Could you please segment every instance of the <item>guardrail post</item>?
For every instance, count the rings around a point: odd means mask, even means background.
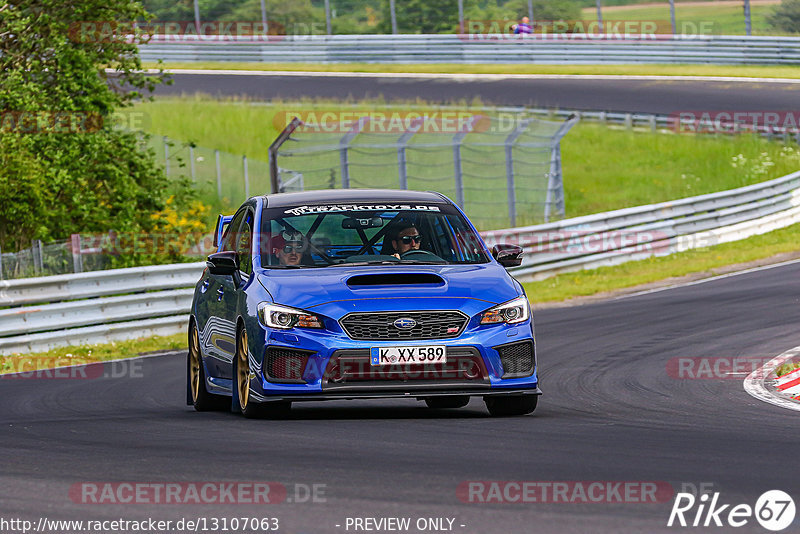
[[[221,171],[220,164],[220,151],[217,149],[215,149],[216,176],[218,199],[221,200],[222,198]]]
[[[625,128],[629,130],[632,129],[633,125],[633,117],[631,113],[626,113],[624,117],[624,124]]]
[[[249,192],[250,190],[249,184],[248,165],[247,159],[246,155],[243,155],[243,170],[244,178],[245,198],[249,198],[250,196]]]
[[[513,154],[513,144],[529,125],[532,119],[527,118],[519,121],[519,122],[511,134],[509,134],[505,141],[505,159],[506,167],[507,189],[509,216],[510,223],[512,227],[516,226],[516,198]]]
[[[71,251],[73,262],[73,273],[79,273],[83,272],[82,260],[81,253],[81,241],[80,234],[71,234]]]
[[[657,119],[656,115],[652,114],[654,115],[650,115],[649,120],[650,124],[650,128],[652,132],[656,132],[657,130]]]

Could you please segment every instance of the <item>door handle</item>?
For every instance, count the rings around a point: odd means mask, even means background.
[[[218,288],[217,291],[218,299],[216,300],[220,301],[222,300],[224,293],[224,289],[222,288]]]

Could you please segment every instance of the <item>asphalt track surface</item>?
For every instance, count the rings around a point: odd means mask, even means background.
[[[349,97],[354,99],[382,97],[390,101],[414,100],[419,97],[431,102],[470,102],[476,97],[490,105],[519,105],[582,110],[597,110],[668,114],[684,111],[797,111],[800,107],[800,85],[788,83],[731,81],[600,79],[593,78],[523,79],[451,79],[443,78],[328,75],[321,77],[303,75],[173,74],[173,85],[157,87],[156,95],[172,95],[202,93],[214,96],[245,96],[259,100],[283,99],[294,100],[304,97],[340,99]]]
[[[432,411],[413,400],[332,402],[296,405],[289,420],[250,420],[228,413],[198,413],[184,404],[184,355],[142,358],[140,371],[121,378],[0,380],[0,507],[3,517],[65,519],[279,517],[282,533],[343,533],[346,517],[455,517],[454,532],[492,534],[681,531],[665,528],[672,501],[654,504],[469,504],[457,499],[456,487],[467,480],[578,481],[665,481],[677,492],[683,483],[712,483],[724,503],[754,503],[763,491],[780,488],[800,501],[800,470],[796,467],[797,413],[755,400],[742,389],[742,376],[723,380],[674,379],[666,371],[669,359],[686,356],[773,356],[800,344],[800,263],[674,289],[579,307],[536,311],[542,397],[533,416],[491,419],[479,400],[460,410]],[[86,481],[180,482],[185,481],[278,481],[291,489],[293,484],[325,484],[325,502],[264,505],[107,505],[75,503],[68,495],[71,485]],[[752,520],[737,532],[766,532]],[[691,529],[727,533],[732,528]],[[799,520],[784,532],[798,532]]]

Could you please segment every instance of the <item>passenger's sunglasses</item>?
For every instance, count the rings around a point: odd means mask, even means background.
[[[291,253],[295,252],[300,253],[304,252],[305,248],[305,246],[301,244],[302,245],[287,245],[283,247],[283,252],[286,253]]]
[[[402,243],[407,245],[413,243],[411,242],[417,243],[421,243],[422,237],[419,235],[414,235],[410,236],[403,236],[403,237],[399,239]]]

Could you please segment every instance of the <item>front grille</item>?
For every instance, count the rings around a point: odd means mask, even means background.
[[[424,312],[367,312],[351,313],[340,320],[340,324],[349,337],[355,340],[415,340],[456,338],[461,333],[466,325],[468,317],[459,311],[426,311]],[[413,328],[405,329],[399,329],[393,323],[399,319],[412,319],[417,322]]]
[[[370,349],[339,349],[332,354],[322,380],[322,390],[354,390],[386,390],[401,389],[409,391],[434,389],[485,388],[490,387],[487,369],[479,352],[474,347],[447,347],[447,362],[443,364],[404,364],[377,366],[370,365]]]
[[[535,363],[534,346],[531,341],[524,341],[495,347],[494,348],[499,353],[504,372],[502,378],[514,378],[530,376],[533,372]]]
[[[266,353],[264,371],[268,379],[273,382],[290,383],[304,383],[303,376],[311,352],[291,349],[280,347],[268,347]]]

